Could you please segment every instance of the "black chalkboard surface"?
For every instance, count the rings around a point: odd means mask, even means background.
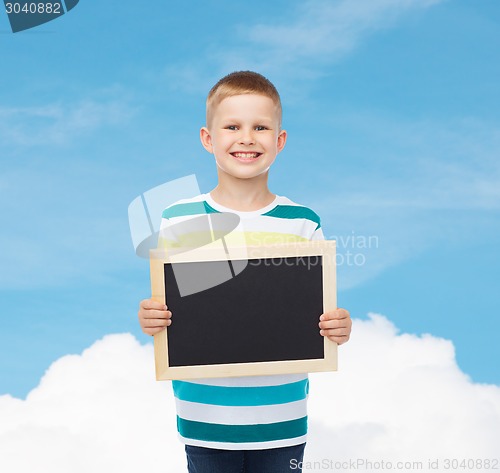
[[[204,249],[203,253],[175,255],[169,258],[157,249],[152,252],[151,265],[153,297],[166,303],[172,312],[172,324],[167,330],[155,336],[155,354],[158,379],[187,379],[199,377],[232,376],[332,370],[336,369],[336,344],[319,335],[319,317],[323,312],[334,309],[336,304],[334,260],[335,242],[297,242],[291,245],[275,245],[241,249],[229,255],[225,252]]]

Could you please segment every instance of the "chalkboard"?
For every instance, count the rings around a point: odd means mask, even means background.
[[[171,326],[155,336],[156,379],[182,379],[336,370],[336,344],[319,334],[319,317],[324,311],[336,309],[335,266],[335,241],[316,241],[242,248],[205,248],[169,256],[162,250],[151,251],[151,275],[153,298],[167,304],[173,315]]]

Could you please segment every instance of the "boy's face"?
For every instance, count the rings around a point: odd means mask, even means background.
[[[266,96],[253,94],[244,94],[226,98],[217,105],[212,115],[212,120],[209,128],[203,127],[200,132],[201,141],[206,150],[214,154],[219,171],[219,177],[224,174],[243,179],[249,179],[254,178],[267,172],[278,154],[284,147],[286,140],[286,132],[279,129],[280,118],[277,108],[272,99]]]

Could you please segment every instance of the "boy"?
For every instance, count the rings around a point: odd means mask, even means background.
[[[207,122],[200,132],[201,141],[205,149],[215,157],[219,184],[209,193],[176,202],[164,211],[160,233],[160,245],[183,236],[169,233],[174,224],[201,214],[217,212],[230,212],[239,216],[240,224],[236,230],[241,231],[247,241],[253,244],[260,242],[273,243],[324,239],[319,218],[313,211],[284,197],[273,194],[268,188],[268,172],[277,155],[285,146],[287,134],[281,127],[281,104],[279,95],[273,84],[256,72],[244,71],[230,74],[220,80],[210,91],[207,101]],[[308,387],[307,374],[284,375],[172,381],[176,403],[178,433],[185,446],[189,473],[273,473],[290,472],[303,458],[307,427],[306,407]],[[140,302],[139,321],[144,333],[154,335],[175,322],[175,317],[166,306],[152,300],[144,300]],[[340,344],[350,339],[351,321],[348,310],[338,309],[321,315],[318,321],[321,334]]]

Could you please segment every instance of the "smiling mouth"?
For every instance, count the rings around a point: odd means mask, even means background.
[[[262,153],[252,152],[233,152],[235,153],[230,153],[232,156],[241,159],[255,159],[259,157]]]

